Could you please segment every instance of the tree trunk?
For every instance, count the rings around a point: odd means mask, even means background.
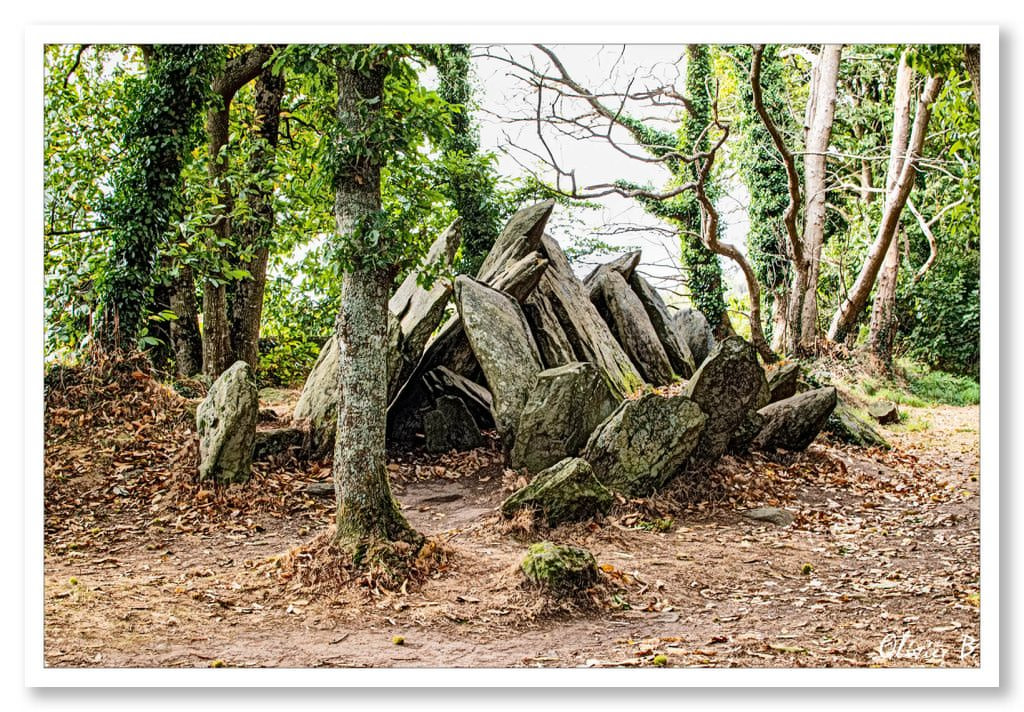
[[[261,182],[257,179],[249,189],[252,217],[235,228],[240,253],[252,252],[252,260],[239,263],[239,267],[248,271],[253,276],[235,283],[229,297],[231,312],[231,335],[234,359],[246,361],[253,369],[258,367],[260,326],[266,281],[267,262],[274,224],[273,193],[260,186]],[[257,178],[265,177],[273,165],[274,152],[278,143],[280,108],[285,86],[283,75],[275,76],[270,69],[264,69],[257,81],[255,94],[256,124],[253,133],[258,143],[249,166],[249,172]]]
[[[892,371],[892,358],[894,339],[896,329],[895,316],[896,290],[900,261],[899,240],[892,239],[879,275],[871,316],[869,338],[869,345],[874,369],[881,375],[890,375]]]
[[[971,80],[973,94],[976,102],[980,105],[980,71],[981,67],[980,50],[980,45],[965,45],[964,49],[965,53],[965,64]]]
[[[339,357],[338,418],[332,474],[337,498],[335,546],[351,555],[358,565],[376,545],[403,540],[418,549],[424,539],[405,520],[392,496],[385,463],[386,445],[387,374],[386,370],[388,301],[391,284],[391,270],[356,263],[343,279],[340,311],[336,326]],[[335,201],[337,232],[342,241],[355,232],[364,219],[380,209],[380,165],[371,153],[364,152],[340,168]],[[362,74],[342,64],[338,71],[339,90],[338,117],[346,135],[366,136],[380,118],[386,69],[376,64]]]
[[[263,65],[271,57],[272,49],[269,45],[261,45],[229,61],[223,73],[212,81],[212,89],[219,97],[219,105],[212,106],[207,114],[206,125],[210,160],[208,173],[212,187],[219,192],[221,208],[214,222],[213,229],[216,241],[223,244],[232,237],[231,213],[233,206],[233,197],[227,186],[221,184],[228,168],[228,157],[225,148],[228,144],[231,102],[239,89],[260,74]],[[229,317],[228,292],[224,277],[215,280],[207,280],[203,287],[203,372],[215,379],[237,359],[232,347],[231,323]]]
[[[193,274],[190,267],[183,266],[179,275],[170,285],[170,310],[176,314],[178,318],[170,322],[170,338],[175,356],[175,366],[177,375],[181,377],[190,377],[202,372],[202,340],[199,328],[197,304]]]
[[[900,217],[914,183],[917,167],[930,118],[932,105],[943,83],[942,77],[936,76],[928,78],[918,103],[917,111],[904,151],[900,151],[900,122],[909,123],[910,85],[913,73],[907,62],[907,52],[901,57],[897,77],[897,85],[894,98],[894,133],[882,220],[861,270],[853,286],[833,316],[828,335],[830,341],[843,342],[861,316],[898,226]]]
[[[830,140],[836,102],[838,74],[842,45],[824,45],[819,53],[813,73],[811,95],[808,101],[805,139],[804,176],[805,217],[803,234],[804,248],[803,252],[807,263],[800,308],[799,335],[796,353],[812,355],[817,349],[818,339],[817,289],[820,267],[820,258],[824,237],[827,189],[826,185],[827,153]]]

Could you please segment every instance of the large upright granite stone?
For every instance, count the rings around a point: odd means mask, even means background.
[[[625,397],[643,385],[643,379],[594,306],[590,301],[585,286],[575,275],[566,256],[556,241],[548,235],[543,235],[541,242],[543,251],[549,261],[549,267],[541,279],[538,289],[549,301],[578,359],[592,362],[603,375],[617,397]]]
[[[675,373],[688,380],[696,370],[697,365],[686,341],[675,326],[665,303],[657,291],[643,276],[634,271],[628,281],[630,286],[642,304]]]
[[[243,361],[237,361],[217,378],[212,385],[207,396],[199,406],[196,413],[197,430],[200,438],[200,453],[199,480],[211,479],[221,483],[246,482],[250,476],[259,406],[255,375],[249,365]]]
[[[592,432],[613,412],[619,403],[602,376],[592,364],[575,362],[540,372],[537,377],[519,421],[515,444],[511,454],[510,466],[515,469],[524,468],[535,474],[568,457],[577,455],[585,445]]]
[[[764,418],[764,424],[751,446],[756,449],[781,448],[796,451],[805,450],[818,434],[837,405],[837,393],[835,387],[824,387],[802,393],[766,406],[757,412]]]
[[[634,273],[642,255],[642,251],[637,250],[625,254],[609,262],[601,264],[594,268],[583,280],[584,285],[588,287],[590,299],[594,301],[600,288],[601,277],[613,271],[628,282]]]
[[[688,346],[697,367],[701,365],[715,346],[715,341],[713,331],[706,318],[698,309],[685,308],[676,312],[672,317],[673,324]]]
[[[538,291],[534,291],[522,304],[524,313],[536,339],[543,363],[546,368],[552,368],[574,362],[576,358],[573,348],[560,323],[549,300]]]
[[[530,483],[507,498],[500,507],[504,517],[511,517],[521,509],[531,509],[540,512],[550,527],[561,523],[585,520],[599,513],[606,514],[614,502],[613,494],[597,480],[589,463],[579,458],[566,458],[539,473]]]
[[[518,302],[508,295],[461,274],[455,281],[455,299],[467,338],[482,369],[492,395],[495,421],[507,451],[514,445],[516,428],[537,375],[541,370],[541,363],[535,342]]]
[[[608,488],[631,497],[649,495],[659,490],[682,471],[698,443],[706,418],[698,405],[685,396],[666,397],[652,392],[634,400],[625,400],[592,434],[581,456],[590,463],[598,480]]]
[[[512,216],[499,235],[482,263],[477,275],[477,279],[489,284],[507,265],[515,262],[532,252],[537,251],[548,220],[554,207],[555,201],[551,199],[521,209]]]
[[[322,348],[316,362],[308,375],[293,413],[293,421],[308,428],[308,449],[313,456],[326,455],[332,448],[337,424],[338,386],[338,353],[336,339],[333,333]]]
[[[596,277],[593,286],[597,289],[591,293],[594,304],[646,381],[655,385],[668,385],[676,378],[664,348],[649,318],[642,302],[619,273],[610,270]]]
[[[768,403],[769,391],[765,374],[758,361],[755,348],[739,336],[733,336],[724,340],[714,348],[688,384],[685,393],[708,415],[699,444],[693,455],[695,460],[713,462],[726,452],[729,442],[747,418],[750,412],[758,410]]]

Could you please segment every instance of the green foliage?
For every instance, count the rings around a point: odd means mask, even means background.
[[[980,403],[980,384],[969,377],[959,376],[940,371],[934,371],[927,368],[922,368],[916,364],[910,364],[907,372],[907,376],[911,393],[929,403],[939,403],[956,406],[976,405]]]
[[[145,311],[149,304],[160,241],[180,209],[182,163],[200,139],[201,109],[209,99],[211,78],[224,59],[222,47],[206,45],[157,45],[152,48],[145,78],[131,83],[127,96],[129,109],[121,129],[124,157],[112,179],[112,195],[102,204],[101,212],[112,230],[112,248],[98,284],[102,305],[100,337],[106,347],[134,348],[136,338],[143,334]]]

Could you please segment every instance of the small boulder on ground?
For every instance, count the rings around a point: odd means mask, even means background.
[[[519,510],[526,508],[537,510],[551,527],[564,522],[581,521],[608,512],[614,502],[612,493],[596,479],[590,464],[580,458],[566,458],[538,474],[532,482],[507,498],[500,508],[504,516],[511,517]]]
[[[878,447],[888,449],[892,446],[874,427],[869,421],[857,415],[855,411],[845,402],[840,401],[823,428],[837,439],[848,444],[865,447]]]
[[[592,434],[581,456],[590,462],[599,481],[610,489],[631,497],[647,496],[657,491],[680,473],[697,445],[706,419],[698,405],[685,396],[665,396],[651,392],[638,399],[624,401]]]
[[[733,336],[724,340],[715,347],[687,385],[685,392],[700,408],[708,418],[693,458],[706,462],[713,462],[726,452],[730,441],[752,411],[756,411],[768,403],[769,391],[767,382],[753,346],[739,336]]]
[[[517,427],[516,441],[511,453],[510,466],[515,469],[524,468],[534,473],[542,471],[567,457],[576,456],[586,444],[591,434],[615,409],[619,402],[598,370],[590,363],[573,362],[568,364],[540,372],[529,395]]]
[[[751,446],[756,449],[780,448],[795,451],[805,450],[821,430],[837,404],[837,393],[835,387],[825,387],[805,392],[762,408],[758,412],[764,419],[764,424]]]
[[[462,400],[455,396],[445,395],[438,399],[435,408],[424,414],[424,431],[426,442],[426,451],[434,453],[447,452],[452,450],[461,451],[469,450],[480,446],[484,443],[484,439],[470,410]]]
[[[789,526],[795,519],[793,514],[783,509],[772,507],[764,507],[747,510],[739,513],[744,517],[756,521],[768,522],[777,526]]]
[[[207,396],[197,409],[196,420],[200,443],[199,476],[201,480],[210,479],[223,483],[244,482],[250,477],[259,404],[255,376],[250,366],[244,361],[237,361],[214,381]]]
[[[531,545],[525,558],[521,564],[521,568],[527,580],[536,585],[558,594],[565,594],[583,591],[598,581],[598,571],[596,561],[592,553],[582,548],[566,545],[558,545],[547,541]]]
[[[880,424],[889,424],[898,423],[900,418],[899,412],[896,404],[889,401],[880,401],[870,405],[868,409],[868,414]]]

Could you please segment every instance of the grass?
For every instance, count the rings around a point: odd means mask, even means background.
[[[901,376],[895,381],[886,380],[870,377],[863,377],[859,383],[859,388],[863,395],[872,400],[887,400],[897,404],[918,408],[939,404],[955,406],[977,405],[980,401],[980,385],[971,378],[932,370],[921,364],[904,359],[897,362],[897,371]]]

